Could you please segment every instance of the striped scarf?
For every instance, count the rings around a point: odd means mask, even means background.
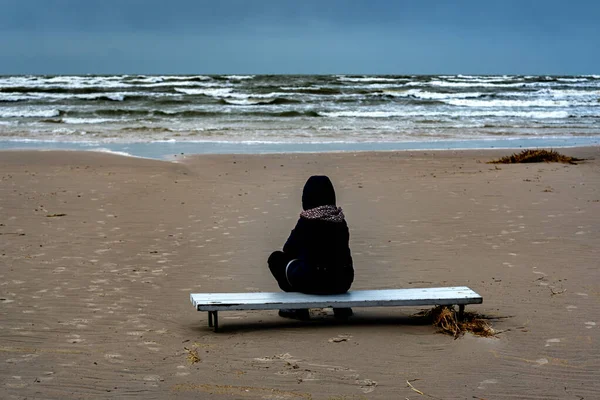
[[[325,205],[314,208],[302,211],[299,217],[311,220],[319,220],[333,222],[343,222],[345,218],[341,207],[337,207],[332,205]]]

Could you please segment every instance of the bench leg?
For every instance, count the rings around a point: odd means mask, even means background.
[[[209,327],[213,327],[213,316],[212,311],[208,311],[208,325]]]
[[[459,321],[463,321],[464,317],[464,315],[465,305],[459,305],[458,318]]]
[[[214,319],[214,332],[217,332],[218,330],[218,313],[217,311],[213,311]]]

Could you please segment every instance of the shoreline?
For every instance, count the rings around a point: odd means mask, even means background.
[[[110,143],[82,142],[62,142],[18,140],[0,140],[0,151],[22,150],[44,150],[91,151],[109,153],[139,158],[171,160],[183,155],[220,154],[240,155],[247,154],[297,154],[377,152],[424,151],[505,150],[515,150],[529,148],[564,148],[595,147],[600,146],[600,136],[595,137],[565,138],[505,139],[457,140],[422,142],[344,142],[300,143],[228,142],[203,141],[199,142],[176,142],[170,141],[152,142]]]

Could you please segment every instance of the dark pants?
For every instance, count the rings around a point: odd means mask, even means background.
[[[288,292],[300,292],[314,294],[335,294],[344,293],[348,291],[353,281],[354,273],[352,266],[333,269],[334,268],[326,268],[309,265],[302,260],[297,259],[290,263],[293,260],[287,255],[281,251],[274,251],[268,259],[268,265],[271,272],[277,281],[282,290]]]

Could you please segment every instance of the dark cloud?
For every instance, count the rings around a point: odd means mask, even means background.
[[[282,0],[220,0],[206,1],[176,0],[168,1],[146,0],[0,0],[0,73],[207,73],[241,72],[246,73],[453,73],[596,73],[600,58],[597,39],[600,35],[600,3],[593,0],[556,1],[510,0],[494,2],[463,0],[448,2],[433,0],[410,1]]]

